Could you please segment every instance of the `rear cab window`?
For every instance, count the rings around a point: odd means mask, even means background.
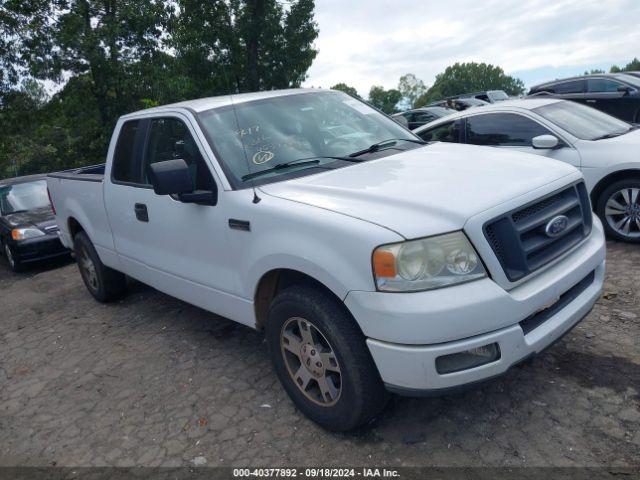
[[[141,120],[129,120],[122,125],[116,145],[112,165],[112,181],[119,183],[132,183],[130,184],[140,183],[140,178],[136,166],[139,162],[136,153],[136,147],[140,140],[139,136],[141,132]]]

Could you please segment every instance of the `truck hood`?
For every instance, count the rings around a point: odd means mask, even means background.
[[[442,143],[438,143],[389,156],[309,176],[266,185],[259,187],[267,194],[329,210],[360,219],[388,228],[407,238],[417,238],[461,229],[470,217],[577,171],[574,167],[535,155],[501,150],[494,148]]]

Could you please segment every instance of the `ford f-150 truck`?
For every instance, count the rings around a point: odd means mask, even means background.
[[[105,302],[123,295],[127,275],[175,297],[264,332],[274,370],[297,407],[317,423],[331,430],[349,430],[366,423],[383,409],[390,392],[411,395],[439,394],[501,374],[557,341],[590,311],[602,288],[605,265],[605,248],[601,222],[593,216],[581,174],[572,166],[539,157],[472,146],[423,142],[385,115],[341,92],[301,89],[200,99],[127,114],[118,120],[104,165],[49,175],[48,184],[63,244],[74,250],[84,285],[98,301]]]

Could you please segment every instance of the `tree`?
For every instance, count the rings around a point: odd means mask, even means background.
[[[124,113],[184,99],[241,91],[292,87],[299,86],[317,53],[313,44],[319,32],[313,18],[314,0],[213,0],[205,2],[193,0],[0,0],[0,176],[39,172],[102,162],[116,119]],[[58,92],[50,98],[44,98],[33,79],[57,82]]]
[[[178,0],[170,22],[171,37],[167,43],[175,50],[180,69],[190,79],[192,92],[196,97],[204,94],[237,92],[298,87],[306,77],[306,73],[318,51],[312,46],[318,34],[317,26],[313,18],[314,0],[300,0],[289,2],[288,10],[277,0],[213,0],[206,2],[194,0]]]
[[[490,90],[503,90],[510,95],[518,95],[524,93],[524,84],[521,80],[505,74],[502,68],[488,64],[472,62],[468,63],[457,63],[446,68],[444,72],[438,74],[432,87],[416,101],[416,106],[422,106],[434,101],[444,98],[470,92]]]
[[[24,0],[18,1],[10,0],[23,8],[28,6],[33,17],[47,19],[30,28],[30,35],[25,41],[26,50],[21,58],[35,78],[59,81],[65,76],[78,76],[87,75],[91,82],[91,92],[97,103],[101,119],[106,129],[110,128],[118,116],[132,108],[137,82],[126,82],[131,76],[128,70],[140,62],[153,62],[160,45],[160,40],[167,12],[165,2],[158,0],[153,1],[135,0]]]
[[[625,66],[621,68],[621,67],[615,65],[611,67],[610,72],[611,73],[618,73],[626,71],[640,71],[640,59],[636,58],[635,57],[632,61]]]
[[[584,74],[585,76],[589,75],[602,74],[607,73],[603,70],[599,69],[593,69],[589,71],[585,71]]]
[[[358,94],[357,90],[353,87],[341,82],[331,87],[330,88],[334,90],[338,90],[348,94],[356,98],[361,98]]]
[[[400,77],[398,88],[403,98],[409,108],[414,108],[416,101],[426,93],[427,89],[423,81],[419,79],[411,72]]]
[[[398,112],[397,105],[403,97],[399,90],[395,89],[386,90],[381,86],[372,86],[369,93],[369,97],[368,101],[377,108],[388,114],[394,113]]]

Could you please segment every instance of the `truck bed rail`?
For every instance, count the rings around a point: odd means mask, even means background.
[[[48,174],[48,177],[72,180],[95,182],[102,182],[104,177],[105,164],[99,164],[90,166],[82,167]]]

